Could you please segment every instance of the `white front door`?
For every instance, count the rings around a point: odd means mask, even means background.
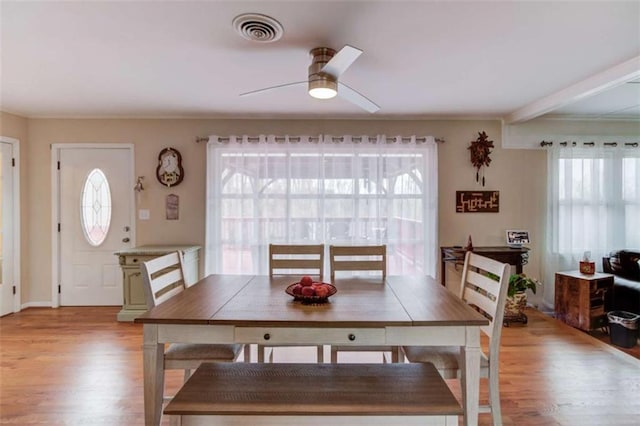
[[[122,274],[114,252],[131,247],[133,202],[132,149],[112,147],[104,148],[61,148],[59,156],[59,177],[60,305],[67,306],[123,305]]]
[[[13,190],[14,192],[13,180],[14,168],[12,162],[13,155],[12,150],[12,144],[0,141],[0,222],[1,226],[0,233],[0,316],[14,312],[14,286],[16,285],[14,274],[14,231],[15,228],[13,214],[14,210],[13,203],[17,201],[17,194],[14,198]]]

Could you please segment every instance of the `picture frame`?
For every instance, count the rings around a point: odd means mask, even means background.
[[[521,247],[525,244],[530,244],[529,230],[506,230],[506,242],[509,247]]]

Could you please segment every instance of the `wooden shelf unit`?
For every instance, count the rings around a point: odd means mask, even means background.
[[[605,296],[613,287],[613,274],[596,273],[589,275],[583,274],[577,271],[556,272],[555,279],[555,310],[556,318],[574,327],[587,331],[606,325]]]

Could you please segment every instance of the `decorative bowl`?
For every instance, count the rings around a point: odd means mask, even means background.
[[[291,284],[286,288],[285,292],[294,298],[294,301],[299,301],[305,304],[319,304],[328,302],[328,298],[336,293],[337,291],[336,287],[331,284],[327,283],[320,283],[327,287],[329,291],[326,296],[315,296],[317,295],[310,296],[306,296],[299,294],[294,294],[293,290],[296,285],[300,284],[299,281]]]

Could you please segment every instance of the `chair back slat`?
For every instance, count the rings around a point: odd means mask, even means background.
[[[335,278],[336,271],[380,271],[383,277],[385,277],[387,268],[386,245],[366,246],[332,246],[330,248],[330,266],[332,279]]]
[[[270,276],[277,274],[295,274],[303,271],[311,275],[316,275],[322,278],[324,265],[324,244],[306,245],[291,245],[269,244],[269,272]]]
[[[468,251],[465,257],[465,262],[463,270],[461,288],[461,298],[471,305],[475,306],[485,313],[491,324],[482,327],[482,331],[490,337],[490,359],[497,356],[502,327],[510,270],[510,265]]]
[[[184,279],[183,258],[181,253],[177,251],[144,262],[139,266],[142,272],[143,284],[147,306],[150,309],[167,300],[176,294],[184,290],[185,286]]]
[[[500,287],[500,282],[494,280],[494,279],[470,269],[467,273],[467,282],[478,287],[491,294],[496,295],[499,293]]]

